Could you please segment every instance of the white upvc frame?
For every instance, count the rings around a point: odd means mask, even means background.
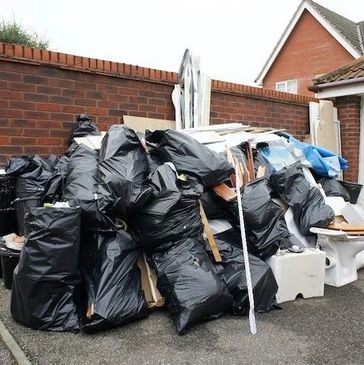
[[[298,93],[298,83],[297,79],[288,79],[290,80],[279,81],[275,83],[275,90],[277,91],[281,91],[289,93],[296,94]],[[288,83],[291,82],[295,82],[296,86],[295,91],[296,92],[288,91]],[[285,90],[278,90],[278,85],[283,85],[285,86]]]

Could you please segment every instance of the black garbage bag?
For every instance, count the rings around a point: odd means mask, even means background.
[[[99,172],[102,183],[101,186],[104,191],[103,195],[106,197],[103,209],[112,211],[115,216],[123,217],[137,211],[151,198],[153,193],[152,188],[143,184],[149,173],[149,166],[146,152],[137,135],[132,129],[122,125],[112,125],[103,139],[100,154]]]
[[[39,330],[58,331],[77,331],[79,327],[79,318],[78,313],[80,276],[79,269],[80,227],[80,210],[76,208],[33,208],[26,216],[26,242],[21,253],[19,263],[14,272],[11,302],[11,314],[16,321],[28,327]]]
[[[158,156],[151,154],[150,155],[148,152],[147,157],[149,168],[150,173],[153,173],[159,166],[163,165],[164,162],[159,159]]]
[[[349,202],[350,200],[350,196],[348,192],[342,185],[339,181],[334,178],[324,177],[320,176],[317,180],[316,178],[317,183],[321,184],[322,187],[326,195],[330,197],[342,197],[345,201]]]
[[[225,202],[215,194],[213,190],[206,189],[204,193],[202,195],[200,199],[207,218],[210,219],[226,219],[227,214]]]
[[[232,295],[234,299],[232,309],[233,315],[247,315],[250,308],[246,281],[246,277],[243,250],[241,246],[241,240],[235,229],[231,229],[214,235],[222,260],[221,264],[214,262],[212,252],[208,243],[206,241],[206,249],[220,277],[226,282],[228,290]],[[249,260],[255,308],[255,312],[259,313],[263,312],[267,312],[274,308],[275,304],[275,297],[278,287],[273,273],[269,265],[259,258],[249,254]]]
[[[17,228],[17,224],[15,210],[12,208],[8,208],[4,209],[0,208],[0,237],[4,236],[11,233],[15,233],[18,231]]]
[[[114,225],[113,221],[106,213],[102,212],[100,206],[103,198],[99,191],[99,186],[98,165],[99,155],[98,151],[94,150],[81,143],[73,152],[69,160],[69,171],[66,180],[64,190],[63,200],[68,201],[71,206],[80,206],[81,210],[82,224],[82,229],[101,230],[108,230],[113,229]]]
[[[271,196],[272,190],[268,179],[263,177],[245,185],[241,192],[246,235],[248,244],[249,252],[258,257],[265,260],[275,254],[278,248],[285,249],[291,247],[293,243],[296,243],[295,237],[289,232],[284,217],[285,212],[284,208],[274,201]],[[232,225],[238,230],[240,230],[238,207],[236,200],[228,204]]]
[[[140,211],[130,217],[129,223],[132,234],[141,246],[148,250],[154,250],[159,246],[168,242],[173,242],[186,237],[193,237],[201,235],[203,230],[200,213],[198,200],[202,193],[203,189],[196,178],[186,176],[185,180],[179,179],[175,170],[170,164],[164,164],[158,168],[149,178],[148,185],[152,187],[154,191],[154,198],[149,201]]]
[[[363,187],[363,185],[356,183],[349,182],[345,181],[339,181],[342,186],[348,193],[350,198],[349,201],[352,204],[357,204],[358,199],[360,194]]]
[[[12,207],[12,203],[15,198],[15,177],[11,176],[0,175],[0,237],[12,233],[17,232],[16,219],[15,211]],[[0,269],[1,271],[1,264]]]
[[[326,228],[334,220],[335,214],[331,207],[325,204],[324,198],[317,187],[311,187],[309,182],[305,178],[303,171],[300,165],[295,164],[289,167],[286,167],[272,174],[270,180],[276,192],[280,195],[281,199],[287,203],[292,208],[293,212],[294,220],[301,233],[305,235],[310,234],[310,227]]]
[[[115,232],[86,232],[81,239],[81,273],[86,292],[83,305],[84,313],[89,313],[83,317],[82,329],[88,332],[117,327],[132,321],[146,317],[148,313],[148,306],[141,287],[141,276],[137,261],[141,254],[141,250],[132,239],[130,235],[124,231]]]
[[[37,168],[37,164],[33,162],[33,157],[29,156],[16,156],[18,157],[13,157],[8,159],[5,167],[6,175],[11,176],[18,176],[22,174],[22,173],[29,172]]]
[[[69,157],[65,155],[62,155],[54,166],[54,175],[49,179],[44,191],[43,198],[42,202],[48,202],[52,203],[61,199],[64,193],[65,184],[68,172],[69,166]]]
[[[52,176],[54,172],[53,167],[53,156],[51,156],[47,159],[44,159],[38,156],[28,157],[22,156],[9,159],[5,168],[6,174],[9,176],[16,176],[15,194],[17,198],[42,197],[46,186],[49,180]]]
[[[70,141],[70,145],[74,142],[74,138],[83,137],[87,136],[88,135],[101,135],[100,131],[94,122],[92,122],[89,116],[85,114],[80,114],[78,118],[77,119],[77,123],[78,123],[73,129],[71,133]]]
[[[234,171],[233,168],[224,156],[211,150],[193,138],[181,132],[173,130],[157,130],[153,132],[146,131],[146,140],[155,146],[151,150],[151,154],[156,154],[163,162],[172,162],[179,173],[185,173],[189,175],[197,176],[205,187],[209,187],[217,185],[227,180]]]
[[[272,167],[266,160],[263,156],[261,150],[258,146],[264,146],[264,144],[260,143],[261,144],[257,144],[257,148],[253,150],[254,167],[255,175],[257,174],[259,166],[265,167],[264,176],[269,178],[273,171]]]
[[[168,310],[172,316],[174,324],[178,333],[183,334],[193,325],[199,322],[214,319],[229,311],[232,305],[232,298],[227,289],[225,282],[219,278],[212,263],[207,254],[204,248],[204,243],[202,238],[189,238],[174,242],[173,246],[162,252],[155,252],[149,256],[148,261],[157,274],[157,286],[163,297],[165,298]]]
[[[0,209],[7,209],[11,207],[12,203],[15,199],[15,177],[12,176],[0,175]]]
[[[16,178],[15,187],[15,198],[14,205],[16,213],[17,223],[17,232],[20,236],[24,234],[24,218],[26,213],[33,207],[40,206],[48,184],[54,173],[54,165],[58,160],[55,156],[51,155],[48,159],[44,159],[38,156],[28,157],[22,156],[9,159],[6,168],[6,174]]]

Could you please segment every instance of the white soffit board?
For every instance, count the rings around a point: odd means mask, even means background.
[[[364,79],[363,82],[355,84],[332,87],[324,89],[316,93],[315,96],[320,99],[331,98],[343,96],[353,95],[360,94],[364,94]]]
[[[304,11],[305,10],[309,11],[312,16],[331,34],[355,59],[361,56],[361,55],[336,29],[313,7],[304,0],[297,10],[283,34],[277,44],[274,50],[268,59],[262,70],[255,81],[257,84],[261,85],[263,80],[285,43]]]

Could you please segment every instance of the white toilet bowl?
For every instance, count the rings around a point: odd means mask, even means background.
[[[359,270],[363,268],[364,268],[364,250],[360,252],[356,255],[356,266],[357,270]]]
[[[347,232],[316,228],[312,228],[311,232],[318,234],[318,239],[317,243],[326,254],[325,284],[337,287],[342,286],[357,280],[358,279],[357,270],[356,255],[360,252],[364,250],[364,236],[351,236],[346,233]]]

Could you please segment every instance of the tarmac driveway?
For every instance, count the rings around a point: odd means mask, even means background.
[[[113,330],[92,335],[42,332],[25,328],[12,320],[9,311],[10,292],[1,285],[0,294],[0,317],[32,363],[45,365],[58,364],[72,365],[93,364],[248,364],[364,364],[364,269],[358,281],[341,288],[325,287],[325,296],[321,298],[301,299],[283,304],[282,309],[258,316],[258,335],[250,336],[248,319],[229,316],[196,326],[185,335],[178,336],[167,313],[161,310],[153,312],[147,319]],[[0,342],[0,364],[12,364],[11,356],[5,347]]]

